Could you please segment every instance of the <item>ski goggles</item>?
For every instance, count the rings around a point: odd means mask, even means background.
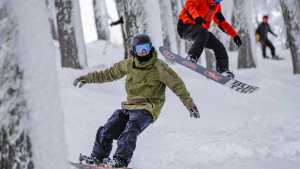
[[[143,44],[137,45],[134,47],[135,53],[139,56],[144,56],[149,54],[152,48],[152,45],[149,43],[145,43]]]
[[[218,4],[222,2],[224,0],[214,0],[214,2]]]

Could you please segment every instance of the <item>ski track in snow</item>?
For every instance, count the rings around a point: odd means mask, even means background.
[[[171,91],[167,90],[166,102],[159,119],[139,136],[136,150],[130,166],[135,169],[205,169],[298,169],[300,165],[300,106],[298,98],[300,94],[300,76],[292,76],[292,68],[289,53],[281,50],[281,55],[286,59],[281,61],[261,60],[258,52],[259,69],[239,70],[233,69],[239,79],[261,87],[260,91],[252,95],[243,95],[224,87],[178,65],[171,65],[184,80],[195,101],[198,105],[201,115],[200,120],[190,119],[187,111],[179,100]],[[124,79],[110,83],[87,85],[80,89],[74,88],[71,83],[75,78],[88,72],[105,68],[122,59],[123,53],[120,47],[104,42],[96,42],[88,45],[89,63],[90,67],[83,70],[60,69],[60,80],[61,96],[65,112],[67,143],[69,147],[70,160],[77,161],[79,153],[90,154],[97,129],[100,125],[104,124],[113,111],[120,108],[120,102],[126,99]],[[232,66],[236,68],[236,53],[230,53]]]

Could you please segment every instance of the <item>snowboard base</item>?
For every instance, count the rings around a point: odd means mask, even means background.
[[[245,94],[250,94],[258,90],[260,88],[259,87],[252,85],[250,85],[244,82],[240,81],[239,80],[230,78],[212,70],[208,70],[208,69],[198,64],[193,63],[184,58],[179,55],[174,53],[167,48],[162,46],[159,49],[163,56],[167,59],[177,63],[187,68],[200,74],[205,77],[214,81],[224,86],[226,86],[235,91]]]

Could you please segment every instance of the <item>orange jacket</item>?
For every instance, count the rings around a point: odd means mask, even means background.
[[[221,6],[220,4],[216,4],[210,5],[212,0],[186,0],[185,4],[183,8],[180,13],[179,18],[185,24],[196,24],[194,20],[198,17],[202,17],[205,21],[205,22],[206,23],[202,24],[202,28],[209,29],[212,20],[217,24],[219,28],[232,37],[236,36],[238,34],[237,33],[233,28],[226,20],[223,15],[221,11]]]

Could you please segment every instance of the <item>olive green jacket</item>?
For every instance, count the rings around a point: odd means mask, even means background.
[[[194,106],[194,102],[180,77],[165,63],[161,60],[157,58],[156,52],[153,52],[153,57],[148,61],[144,63],[140,63],[135,57],[130,57],[115,64],[112,67],[105,70],[91,73],[90,73],[80,78],[84,80],[88,83],[97,83],[110,82],[121,78],[127,75],[126,79],[126,83],[127,101],[122,102],[122,108],[130,110],[137,109],[142,109],[146,110],[152,114],[154,120],[156,120],[160,113],[163,105],[165,101],[165,91],[166,85],[177,95],[188,110],[189,110]]]

